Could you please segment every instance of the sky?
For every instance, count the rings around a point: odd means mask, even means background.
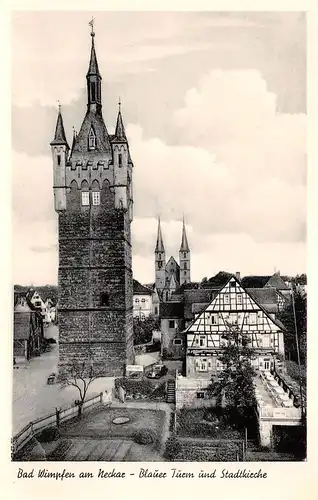
[[[12,171],[13,282],[21,284],[56,284],[58,263],[57,218],[53,204],[53,171],[49,144],[53,137],[57,114],[57,100],[61,102],[67,137],[71,143],[73,125],[78,131],[86,109],[86,76],[91,44],[89,19],[95,17],[95,41],[99,67],[102,76],[103,114],[109,133],[114,129],[119,95],[134,168],[134,220],[132,224],[133,266],[134,277],[144,283],[154,282],[154,249],[156,241],[157,218],[160,214],[167,261],[171,254],[177,258],[181,241],[182,217],[184,213],[191,252],[191,278],[198,281],[222,270],[247,274],[272,274],[275,270],[292,275],[306,271],[306,20],[303,13],[165,12],[54,12],[15,12],[12,18]]]

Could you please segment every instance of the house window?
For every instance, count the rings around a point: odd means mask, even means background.
[[[93,128],[91,128],[89,133],[88,142],[89,149],[95,149],[96,147],[96,137]]]
[[[263,334],[262,337],[262,347],[265,348],[269,348],[270,346],[270,334]]]
[[[175,321],[173,320],[169,320],[169,328],[175,328]]]
[[[238,304],[242,304],[242,294],[238,294],[237,297],[237,302]]]
[[[57,155],[57,164],[60,165],[61,165],[61,155]]]
[[[154,309],[155,315],[158,315],[158,307],[155,307],[155,311]]]
[[[213,325],[217,323],[216,318],[217,318],[216,315],[211,314],[210,320],[211,318],[211,324]]]
[[[93,205],[98,206],[96,205],[100,205],[100,192],[98,191],[93,191],[92,195]]]
[[[232,282],[230,282],[230,286],[231,288],[235,288],[236,286],[236,282],[234,281]]]
[[[256,313],[250,313],[250,324],[256,324]]]
[[[145,320],[145,314],[144,313],[140,313],[140,320],[143,321]]]
[[[174,339],[173,343],[176,345],[182,345],[182,339]]]
[[[89,206],[89,193],[88,191],[84,191],[83,193],[82,191],[82,206]]]
[[[135,301],[135,303],[139,303],[139,298],[136,298]]]
[[[230,295],[226,294],[224,296],[224,302],[225,304],[229,304],[229,296]]]
[[[121,167],[122,167],[122,153],[118,153],[118,166]]]
[[[206,345],[206,337],[204,336],[200,336],[200,347],[205,347]]]
[[[200,399],[204,399],[204,392],[200,391],[201,392],[197,392],[197,398]]]
[[[101,295],[101,306],[109,306],[109,294],[105,292],[104,291]]]
[[[203,360],[198,360],[197,365],[198,371],[207,371],[208,369],[207,360],[205,359],[201,359]]]

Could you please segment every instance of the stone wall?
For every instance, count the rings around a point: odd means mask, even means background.
[[[132,364],[134,360],[133,341],[133,285],[131,265],[130,225],[127,212],[113,209],[114,196],[106,183],[101,191],[101,206],[81,207],[76,186],[67,193],[67,212],[59,213],[59,368],[63,369],[74,360],[92,362],[97,371],[106,376],[119,376],[123,374],[125,363]]]

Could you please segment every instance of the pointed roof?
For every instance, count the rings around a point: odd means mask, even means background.
[[[187,238],[185,224],[184,217],[183,220],[182,237],[180,252],[188,252],[190,251]]]
[[[72,153],[79,153],[88,152],[88,135],[92,127],[96,137],[96,147],[93,151],[93,153],[99,152],[111,154],[111,149],[110,140],[106,126],[104,122],[102,114],[89,110],[88,110],[86,114],[82,124],[79,132],[76,136],[72,149]]]
[[[60,106],[59,105],[59,110],[57,120],[54,138],[50,145],[63,145],[67,146],[68,149],[69,147],[66,138],[61,110]]]
[[[118,113],[116,126],[115,133],[113,140],[113,141],[126,142],[127,142],[127,139],[121,113],[120,106],[120,101],[119,104],[119,109]]]
[[[101,80],[102,78],[99,71],[98,65],[95,48],[94,39],[95,34],[93,31],[91,34],[92,39],[91,52],[89,66],[88,71],[86,77],[93,76],[98,76]]]
[[[158,219],[158,225],[157,240],[156,245],[155,252],[160,252],[164,253],[165,252],[162,235],[161,229],[160,216]]]

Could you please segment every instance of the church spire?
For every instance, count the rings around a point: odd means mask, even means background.
[[[51,146],[54,145],[62,145],[67,146],[68,150],[69,148],[66,137],[64,127],[63,120],[61,112],[61,106],[59,102],[59,108],[54,138],[52,142],[51,141]]]
[[[128,140],[127,139],[123,122],[121,112],[121,102],[119,97],[118,108],[118,113],[116,126],[114,139],[121,142],[125,142]]]
[[[95,111],[100,111],[102,106],[101,101],[101,82],[102,78],[99,71],[95,47],[94,36],[95,38],[94,25],[94,19],[92,19],[89,24],[91,27],[91,52],[89,66],[88,71],[86,76],[87,82],[88,109]]]
[[[163,246],[163,241],[161,229],[160,216],[158,219],[158,226],[157,241],[156,245],[155,252],[165,252],[164,245]]]
[[[184,216],[183,218],[183,222],[182,235],[182,239],[181,243],[180,252],[188,252],[190,251],[187,238],[185,225]]]

